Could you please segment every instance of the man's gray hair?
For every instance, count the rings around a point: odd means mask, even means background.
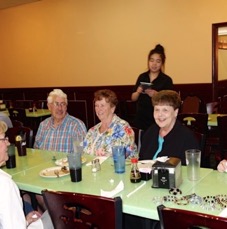
[[[59,97],[64,98],[62,99],[66,99],[65,100],[68,105],[67,95],[60,89],[54,89],[54,90],[50,92],[47,98],[47,102],[50,103],[52,103],[54,99],[54,98]]]

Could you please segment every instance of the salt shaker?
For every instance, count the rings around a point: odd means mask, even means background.
[[[101,167],[99,159],[96,159],[92,160],[92,172],[96,172],[102,169],[101,168]]]

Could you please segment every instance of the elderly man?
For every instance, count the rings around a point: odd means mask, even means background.
[[[73,152],[73,141],[77,141],[84,138],[87,131],[84,123],[80,120],[72,116],[67,113],[67,105],[68,103],[67,96],[62,90],[58,89],[54,89],[53,91],[49,93],[47,100],[48,109],[51,111],[51,117],[48,118],[41,122],[35,138],[34,148],[46,150],[66,152],[68,153]]]

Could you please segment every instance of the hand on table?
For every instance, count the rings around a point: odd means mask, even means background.
[[[219,164],[217,168],[218,171],[221,172],[227,172],[227,160],[222,160]]]

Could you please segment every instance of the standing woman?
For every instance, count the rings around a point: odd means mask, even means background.
[[[150,125],[154,123],[153,112],[153,108],[151,100],[152,96],[159,91],[164,90],[173,90],[173,83],[171,78],[167,75],[163,73],[163,70],[166,58],[163,46],[162,47],[159,43],[155,48],[151,50],[148,56],[148,71],[145,72],[139,75],[135,86],[134,91],[131,96],[131,101],[137,101],[137,111],[136,116],[134,122],[134,126],[140,129],[146,130]],[[141,84],[141,82],[151,83],[151,86],[144,88]]]

